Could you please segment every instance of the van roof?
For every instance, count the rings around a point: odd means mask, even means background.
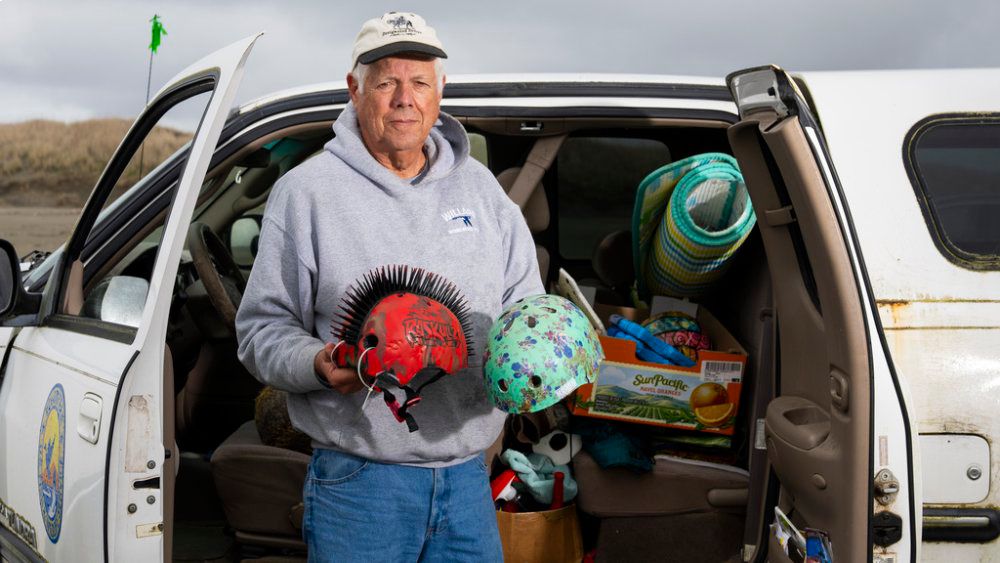
[[[622,83],[655,85],[660,84],[682,84],[700,86],[725,87],[725,79],[720,77],[673,75],[592,73],[499,73],[497,74],[466,74],[448,75],[447,80],[449,84],[506,84],[533,83]],[[262,96],[244,104],[238,109],[239,113],[245,113],[261,106],[287,99],[300,96],[348,89],[345,80],[338,80],[300,86],[286,89]]]

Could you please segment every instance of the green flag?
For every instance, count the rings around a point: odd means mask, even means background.
[[[154,15],[150,22],[152,23],[151,36],[151,41],[149,48],[152,53],[156,53],[161,43],[161,35],[167,35],[167,32],[160,21],[158,15]]]

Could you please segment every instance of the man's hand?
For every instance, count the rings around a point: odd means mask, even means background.
[[[336,344],[331,343],[327,343],[324,348],[318,352],[314,359],[314,369],[319,376],[325,379],[334,390],[342,394],[349,394],[360,390],[364,388],[354,368],[339,368],[332,362],[331,355]]]

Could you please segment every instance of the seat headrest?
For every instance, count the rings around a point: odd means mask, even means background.
[[[523,213],[530,232],[534,234],[544,231],[549,226],[550,216],[549,208],[545,194],[544,186],[539,182],[524,208]],[[502,171],[497,177],[497,181],[508,194],[520,172],[521,167],[512,167]]]
[[[611,232],[601,240],[595,249],[592,261],[592,266],[595,272],[604,284],[616,290],[620,290],[630,287],[634,279],[634,269],[632,257],[632,243],[631,232],[627,230]]]

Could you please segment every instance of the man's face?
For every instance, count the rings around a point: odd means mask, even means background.
[[[348,79],[350,94],[357,111],[360,128],[367,148],[374,153],[395,153],[420,150],[431,129],[438,118],[442,93],[438,88],[433,59],[423,60],[413,58],[387,57],[377,61],[370,66],[365,77],[363,92],[359,92],[358,85],[349,74]]]

